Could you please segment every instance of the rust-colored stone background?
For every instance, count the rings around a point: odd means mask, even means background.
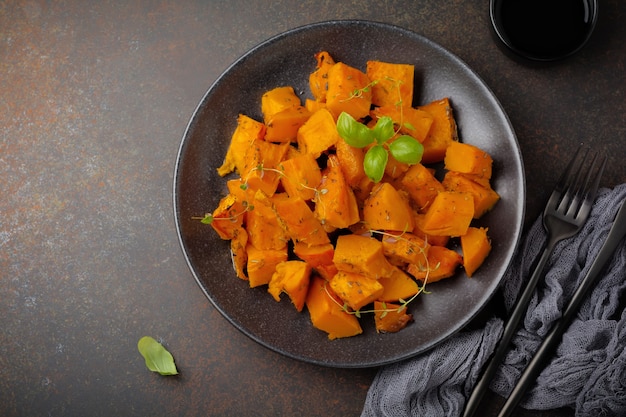
[[[192,278],[177,242],[171,201],[174,164],[180,140],[192,112],[208,87],[236,58],[261,41],[290,28],[322,20],[356,18],[393,23],[426,36],[456,54],[482,77],[500,100],[516,130],[524,160],[527,179],[527,225],[536,218],[560,171],[580,141],[606,150],[611,157],[602,185],[610,187],[626,181],[625,120],[626,3],[620,0],[600,1],[600,18],[591,42],[581,53],[560,64],[542,68],[524,66],[504,56],[490,36],[488,1],[364,1],[332,2],[301,0],[257,1],[77,1],[0,1],[0,416],[251,416],[255,415],[358,416],[375,370],[330,369],[297,362],[263,348],[232,327],[211,305]],[[135,346],[142,335],[158,337],[175,356],[181,375],[167,378],[148,372]],[[536,412],[519,409],[515,416],[571,416],[571,410]],[[490,416],[502,400],[492,394],[483,415]]]

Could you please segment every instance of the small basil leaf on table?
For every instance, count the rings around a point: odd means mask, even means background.
[[[177,375],[178,373],[173,357],[160,343],[150,336],[143,336],[138,343],[138,349],[142,356],[144,357],[147,368],[153,372],[157,372],[162,375]]]

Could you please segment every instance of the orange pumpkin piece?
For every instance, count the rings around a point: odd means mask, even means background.
[[[435,246],[447,246],[450,240],[450,236],[442,235],[434,235],[424,232],[422,226],[424,219],[424,214],[419,213],[415,213],[414,220],[415,218],[415,226],[412,233],[419,237],[430,245]]]
[[[405,198],[389,183],[382,182],[375,185],[370,195],[366,200],[363,209],[363,220],[371,229],[378,230],[403,231],[411,231],[414,226],[414,217],[411,209]]]
[[[404,233],[394,236],[387,234],[382,237],[382,241],[383,251],[386,257],[395,265],[402,265],[412,263],[422,263],[426,262],[428,252],[430,245],[421,238],[411,233]]]
[[[279,183],[281,174],[273,171],[284,158],[289,147],[289,143],[281,144],[276,144],[260,140],[256,140],[248,147],[245,157],[245,167],[241,176],[249,189],[256,190],[260,190],[269,196],[273,195],[277,188]]]
[[[394,106],[399,105],[411,106],[413,101],[414,81],[414,66],[409,64],[390,63],[374,60],[366,62],[366,74],[370,80],[376,82],[372,87],[372,103],[376,106],[382,106],[389,105]]]
[[[239,114],[237,121],[237,126],[233,134],[223,163],[217,170],[219,176],[224,176],[236,170],[242,176],[245,172],[245,156],[252,143],[263,138],[265,134],[265,125],[243,114]]]
[[[348,144],[343,140],[338,140],[335,145],[337,159],[348,185],[352,188],[358,187],[362,180],[366,178],[363,164],[365,151],[363,149],[354,147]]]
[[[454,276],[458,267],[462,264],[463,260],[462,256],[455,251],[442,246],[431,246],[427,255],[428,264],[410,264],[407,268],[407,272],[416,279],[430,283]]]
[[[305,99],[305,108],[311,113],[313,113],[322,108],[326,108],[326,104],[323,102],[318,101],[310,99],[306,98],[308,99]]]
[[[287,109],[293,108],[301,106],[301,100],[295,93],[293,87],[289,86],[284,86],[280,87],[277,87],[264,93],[261,98],[261,109],[264,121],[267,124],[270,119],[275,115]]]
[[[312,114],[309,118],[299,129],[297,135],[297,139],[298,147],[302,153],[310,153],[316,158],[335,145],[338,141],[342,140],[337,130],[335,119],[328,109],[322,108]]]
[[[343,111],[347,113],[357,120],[364,118],[369,115],[372,93],[369,87],[371,82],[365,73],[340,61],[328,69],[328,87],[326,97],[326,106],[333,115],[336,120]]]
[[[404,329],[407,325],[413,321],[413,316],[407,313],[407,307],[392,303],[387,303],[378,301],[374,303],[375,317],[375,328],[378,333],[394,333]]]
[[[461,248],[463,255],[463,265],[468,277],[471,277],[474,273],[482,264],[490,252],[491,250],[491,243],[487,234],[488,230],[487,228],[482,228],[470,227],[465,235],[461,236]]]
[[[440,191],[444,191],[444,188],[440,181],[436,178],[430,170],[420,163],[418,163],[411,166],[401,179],[402,188],[407,191],[412,200],[420,211],[424,210],[429,206]]]
[[[382,284],[377,280],[373,278],[357,273],[348,272],[340,270],[330,281],[330,286],[337,295],[341,299],[352,309],[356,311],[378,299],[384,291]]]
[[[331,243],[311,245],[301,242],[295,242],[293,251],[295,255],[302,260],[306,262],[314,268],[325,265],[329,265],[333,263],[334,247]]]
[[[221,239],[228,240],[233,238],[237,230],[241,228],[243,223],[245,208],[241,201],[239,201],[233,194],[228,194],[221,199],[218,205],[212,214],[213,218],[211,225]]]
[[[458,140],[458,135],[456,122],[454,118],[452,108],[448,98],[444,98],[418,107],[418,109],[425,111],[433,117],[433,122],[429,132],[423,143],[424,147],[424,152],[422,158],[422,163],[426,164],[440,162],[444,159],[448,146],[452,143]]]
[[[447,170],[466,174],[470,174],[483,179],[490,179],[492,174],[492,157],[486,152],[473,145],[459,142],[455,142],[450,144],[446,152],[444,160],[444,165]]]
[[[322,177],[321,171],[315,158],[311,154],[305,153],[285,160],[279,164],[279,168],[283,171],[284,175],[280,179],[283,187],[289,196],[294,197],[299,197],[305,200],[312,200],[316,195],[316,187],[320,184]]]
[[[474,216],[474,204],[472,195],[468,193],[449,191],[444,191],[437,195],[423,217],[423,221],[420,226],[424,232],[434,235],[459,236],[465,234]]]
[[[289,238],[295,242],[301,242],[310,245],[318,245],[330,243],[328,236],[319,220],[315,217],[313,212],[304,200],[298,197],[290,197],[285,193],[274,194],[272,202],[279,218]]]
[[[308,290],[311,272],[311,267],[306,262],[295,260],[280,262],[276,267],[268,286],[268,291],[278,303],[280,300],[280,294],[283,292],[287,293],[290,299],[298,312],[302,311]]]
[[[378,298],[379,301],[384,301],[386,302],[391,301],[406,300],[418,293],[420,289],[416,281],[400,269],[396,267],[393,272],[389,277],[382,277],[378,280],[384,289],[382,294]]]
[[[381,277],[390,276],[393,272],[394,267],[389,262],[384,254],[381,242],[374,238],[365,236],[349,234],[339,236],[336,243],[333,261],[338,270],[343,271],[361,274],[377,279]]]
[[[295,106],[297,107],[288,108],[275,114],[266,121],[266,131],[264,139],[271,142],[278,142],[283,143],[296,142],[299,128],[308,120],[312,113],[305,106]]]
[[[249,284],[251,288],[267,284],[269,283],[275,271],[278,264],[282,262],[287,261],[288,257],[287,247],[280,249],[268,249],[262,250],[257,248],[250,244],[248,244],[246,248],[247,260],[247,269]]]
[[[230,242],[231,252],[231,256],[233,264],[237,277],[244,280],[248,280],[248,276],[246,275],[247,257],[247,252],[248,234],[244,228],[238,228]]]
[[[326,95],[328,87],[328,72],[331,67],[335,65],[335,61],[327,51],[322,51],[314,55],[317,63],[315,71],[310,74],[309,79],[309,84],[311,92],[316,101],[321,102],[326,102]]]
[[[426,111],[408,106],[403,106],[385,105],[387,106],[378,107],[372,110],[371,115],[375,120],[383,116],[387,116],[391,118],[395,124],[399,127],[399,132],[410,136],[423,143],[428,135],[433,123],[433,116]]]
[[[493,208],[500,198],[499,194],[491,188],[487,181],[486,186],[473,180],[472,177],[464,174],[453,171],[448,171],[445,176],[442,182],[444,188],[451,191],[464,192],[470,193],[473,197],[474,205],[474,218],[478,219]]]
[[[329,155],[327,166],[323,174],[319,187],[315,205],[315,214],[325,227],[338,228],[346,228],[356,223],[360,220],[359,212],[356,198],[352,190],[346,181],[340,166],[336,155]]]
[[[305,303],[309,312],[311,321],[314,327],[327,333],[330,340],[347,337],[355,336],[362,333],[362,329],[356,316],[345,312],[342,308],[343,302],[337,297],[324,279],[316,276],[311,279]]]
[[[246,214],[246,227],[249,237],[250,243],[259,249],[274,249],[274,250],[286,248],[289,238],[285,232],[283,226],[278,217],[270,198],[259,191],[255,193],[254,199],[250,203],[253,208],[248,210]]]

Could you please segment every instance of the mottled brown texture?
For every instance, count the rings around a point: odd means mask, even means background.
[[[296,362],[265,349],[238,332],[210,304],[189,273],[176,238],[171,204],[173,165],[180,140],[190,115],[207,88],[236,58],[256,44],[284,30],[311,22],[339,18],[371,19],[396,24],[426,36],[464,59],[496,93],[515,127],[525,163],[528,189],[527,224],[536,218],[562,166],[580,141],[605,149],[611,157],[602,185],[611,186],[626,181],[624,103],[626,30],[623,24],[626,6],[621,0],[602,1],[597,30],[586,49],[566,62],[542,68],[526,67],[505,57],[490,37],[487,2],[459,1],[317,2],[305,0],[262,1],[194,2],[137,1],[133,2],[9,1],[0,2],[0,372],[0,416],[286,415],[358,415],[375,369],[353,370],[330,369]],[[145,333],[162,340],[175,356],[181,375],[163,378],[146,370],[135,344]],[[516,416],[573,415],[569,411],[544,413],[520,410]],[[500,399],[491,395],[484,415],[491,416]]]

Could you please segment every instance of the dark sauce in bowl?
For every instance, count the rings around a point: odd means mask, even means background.
[[[490,10],[492,23],[498,39],[511,51],[518,55],[531,60],[544,61],[550,61],[566,57],[576,52],[585,45],[593,30],[597,19],[597,0],[491,0]]]

